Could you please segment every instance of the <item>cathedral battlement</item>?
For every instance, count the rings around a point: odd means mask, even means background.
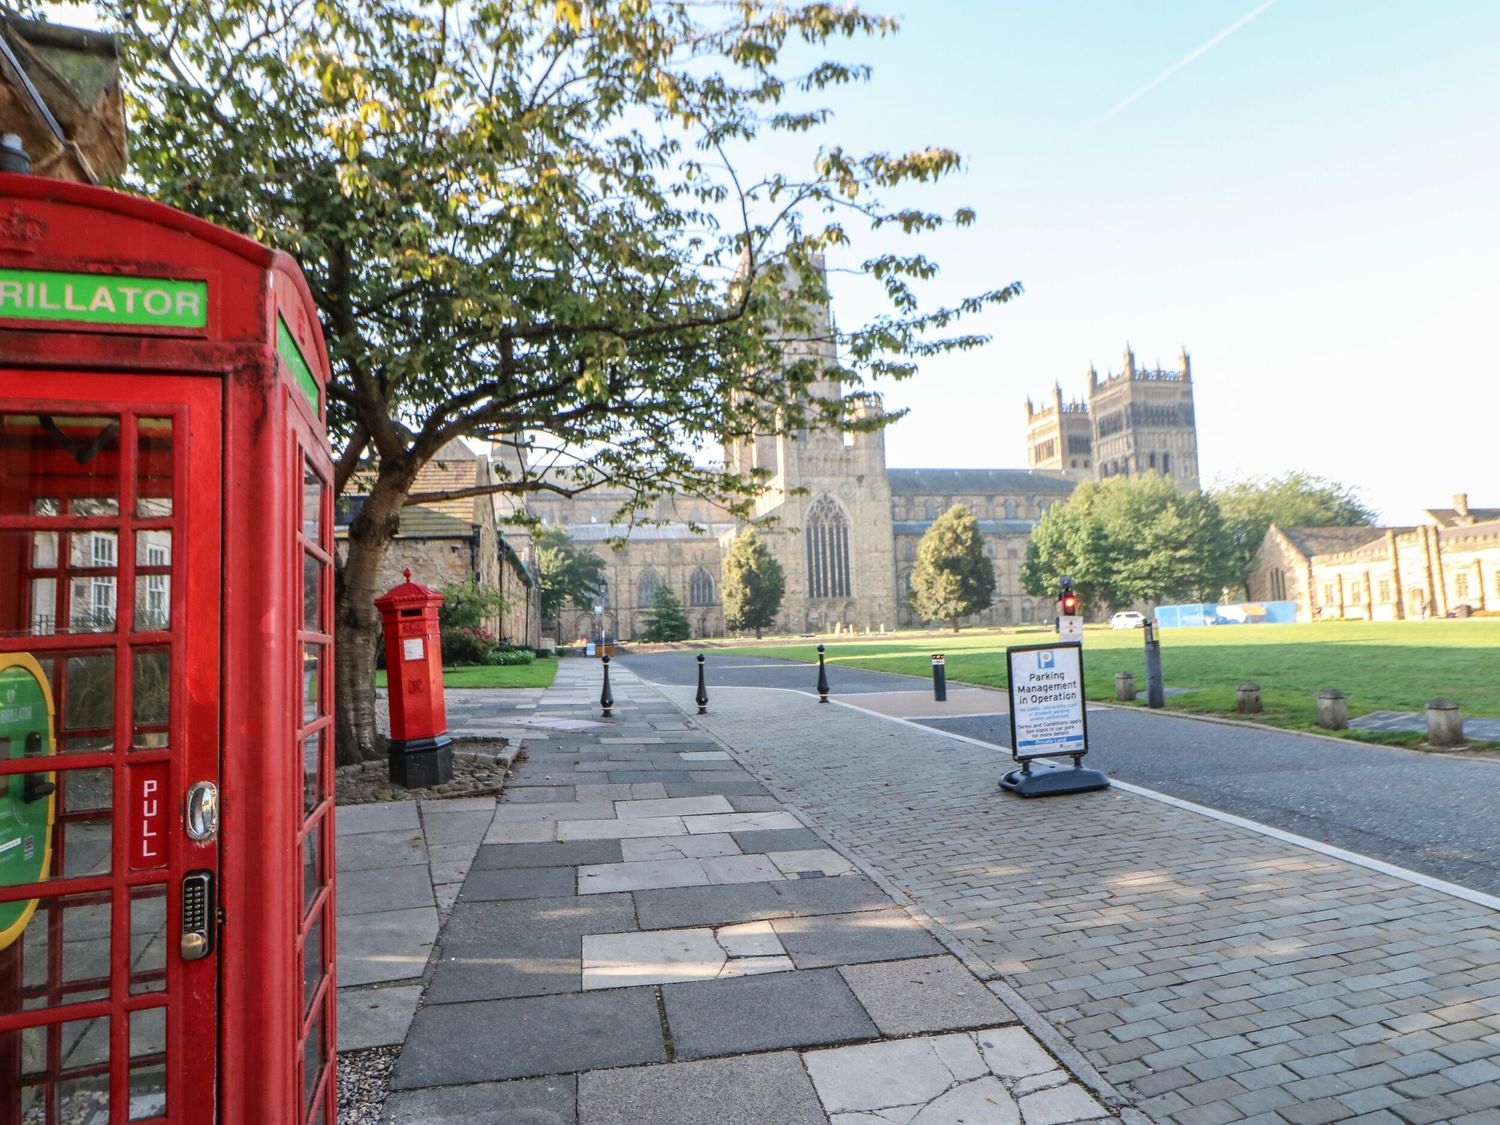
[[[1085,470],[1094,479],[1152,471],[1169,476],[1188,492],[1198,490],[1196,433],[1190,357],[1183,348],[1178,369],[1138,367],[1133,350],[1126,344],[1123,371],[1100,376],[1092,364],[1088,372],[1088,402],[1064,402],[1060,384],[1055,385],[1051,402],[1039,408],[1027,397],[1028,467],[1073,473]]]

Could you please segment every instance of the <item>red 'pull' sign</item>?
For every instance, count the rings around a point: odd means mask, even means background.
[[[133,766],[131,770],[131,805],[136,825],[132,848],[131,867],[136,869],[162,867],[167,865],[167,839],[169,804],[167,799],[168,767],[166,763]]]

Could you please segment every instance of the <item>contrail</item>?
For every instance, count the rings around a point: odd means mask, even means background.
[[[1170,66],[1109,110],[1103,117],[1107,119],[1119,113],[1139,98],[1165,81],[1252,21],[1274,4],[1277,0],[1265,0],[1260,5],[1219,32]]]

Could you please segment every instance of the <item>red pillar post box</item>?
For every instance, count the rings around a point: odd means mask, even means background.
[[[95,187],[0,173],[0,1123],[87,1121],[165,1125],[334,1125],[333,523],[333,469],[325,424],[329,370],[314,302],[297,264],[284,254],[158,204]]]
[[[390,714],[389,775],[393,782],[409,789],[444,783],[452,779],[451,738],[447,735],[443,687],[439,611],[444,597],[434,589],[412,582],[410,569],[403,571],[406,580],[373,602],[382,615]]]

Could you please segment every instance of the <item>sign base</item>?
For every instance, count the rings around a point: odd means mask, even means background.
[[[1000,787],[1027,798],[1038,796],[1059,795],[1108,788],[1111,780],[1102,772],[1077,766],[1065,766],[1043,760],[1029,762],[1027,769],[1018,768],[1003,775],[999,782]]]

